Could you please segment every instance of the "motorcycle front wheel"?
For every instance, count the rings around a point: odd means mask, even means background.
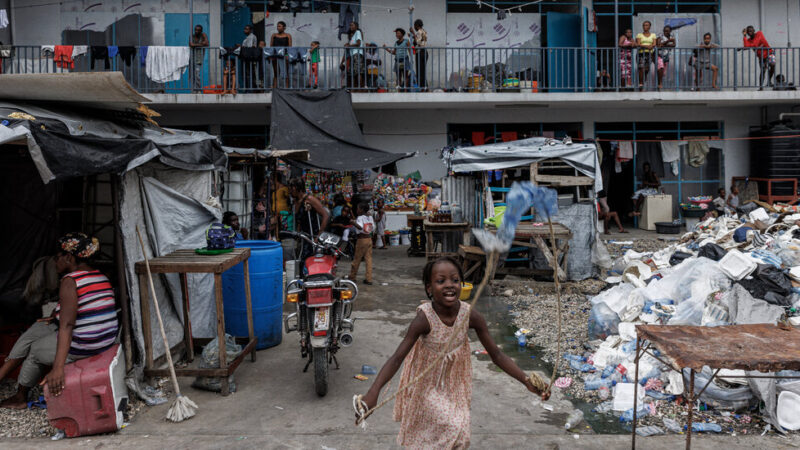
[[[314,348],[313,350],[315,389],[318,396],[323,397],[327,394],[328,388],[328,367],[327,348]]]

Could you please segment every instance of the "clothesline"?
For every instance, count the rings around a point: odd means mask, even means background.
[[[652,142],[656,143],[663,142],[682,142],[695,140],[696,141],[726,141],[749,140],[777,139],[800,138],[800,134],[796,134],[794,135],[772,136],[748,137],[718,138],[719,137],[703,137],[687,136],[686,138],[678,139],[629,139],[607,138],[596,138],[595,141],[616,142]]]

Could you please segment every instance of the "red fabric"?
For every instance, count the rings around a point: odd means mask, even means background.
[[[755,51],[759,58],[765,58],[769,55],[773,53],[768,42],[761,31],[757,31],[754,35],[752,39],[751,39],[746,36],[743,37],[743,42],[745,47],[759,48],[760,49]],[[762,49],[770,49],[768,50],[760,50]]]
[[[473,145],[477,146],[486,144],[485,143],[485,133],[483,132],[472,132],[472,141]]]
[[[518,135],[516,131],[509,131],[507,132],[501,132],[501,138],[503,142],[505,142],[514,141],[518,139]]]
[[[65,45],[56,45],[54,49],[54,60],[57,67],[67,69],[74,69],[74,62],[72,58],[73,46]]]

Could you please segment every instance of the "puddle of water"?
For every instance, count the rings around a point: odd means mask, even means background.
[[[485,296],[477,304],[477,308],[484,316],[489,326],[490,333],[503,352],[513,358],[520,368],[527,372],[537,370],[549,375],[553,369],[552,364],[545,362],[541,359],[544,351],[539,347],[520,347],[514,334],[518,328],[511,325],[512,320],[508,306],[503,299]],[[611,414],[602,414],[591,411],[597,404],[588,402],[578,399],[567,399],[578,409],[583,410],[585,422],[591,427],[593,432],[600,434],[630,434],[630,427],[626,427],[619,422],[619,418]],[[489,360],[488,356],[478,355],[479,359]],[[493,366],[492,369],[501,370]]]

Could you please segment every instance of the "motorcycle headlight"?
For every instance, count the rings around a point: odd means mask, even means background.
[[[340,291],[340,299],[343,300],[350,300],[354,298],[354,292],[349,289],[345,289]]]

